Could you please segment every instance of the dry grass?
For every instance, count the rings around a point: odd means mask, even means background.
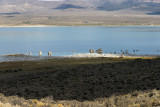
[[[53,97],[47,97],[39,100],[35,99],[33,99],[25,100],[24,98],[20,98],[16,96],[5,97],[5,96],[1,94],[0,97],[0,107],[156,107],[160,106],[160,90],[159,90],[153,89],[155,90],[145,91],[147,92],[137,91],[130,93],[122,95],[112,95],[111,97],[107,98],[98,98],[93,101],[85,101],[81,102],[74,100],[63,100],[57,101],[53,100]]]

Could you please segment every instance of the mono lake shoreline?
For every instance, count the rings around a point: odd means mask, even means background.
[[[118,25],[114,24],[116,25],[102,25],[96,24],[98,25],[0,25],[0,27],[3,27],[1,28],[6,27],[6,28],[9,27],[88,27],[86,26],[90,27],[89,26],[96,27],[100,26],[98,27],[104,27],[102,26],[106,27],[110,27],[115,26],[119,27],[123,26],[121,27],[126,26],[134,26],[132,27],[137,26],[160,26],[160,24],[132,24],[134,25],[130,24],[132,25],[126,24],[122,24]]]
[[[132,59],[139,58],[156,58],[160,57],[160,55],[137,55],[123,56],[123,57],[119,54],[115,55],[116,54],[104,54],[88,53],[84,54],[78,53],[77,54],[71,55],[55,56],[33,56],[22,54],[15,54],[1,55],[0,58],[0,62],[16,61],[36,61],[50,59],[55,59],[59,58],[57,59],[72,58],[70,59],[74,58],[134,58]]]

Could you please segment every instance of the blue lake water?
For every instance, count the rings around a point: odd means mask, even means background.
[[[158,26],[138,26],[108,27],[94,27],[88,26],[90,27],[0,27],[0,55],[11,54],[28,54],[29,52],[33,52],[33,55],[38,55],[38,51],[41,50],[44,56],[46,56],[48,51],[52,51],[54,56],[58,56],[74,54],[72,51],[76,51],[76,53],[88,53],[89,49],[93,49],[95,50],[99,48],[102,48],[105,53],[109,52],[113,52],[115,51],[119,53],[122,52],[119,50],[127,50],[131,53],[134,53],[133,50],[140,50],[136,52],[138,53],[136,54],[160,54],[159,49],[160,51],[160,27]]]

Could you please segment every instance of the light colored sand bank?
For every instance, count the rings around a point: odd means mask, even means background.
[[[131,25],[126,24],[122,25],[98,25],[100,24],[96,25],[84,25],[86,24],[82,25],[78,25],[74,24],[72,25],[68,25],[64,24],[66,25],[0,25],[0,27],[61,27],[74,26],[160,26],[160,25],[149,25],[145,24],[147,25],[143,24],[139,24]]]
[[[69,55],[64,57],[72,57],[70,58],[75,57],[120,57],[122,55],[109,54],[104,54],[90,53],[83,54],[81,53],[77,53],[79,54]]]

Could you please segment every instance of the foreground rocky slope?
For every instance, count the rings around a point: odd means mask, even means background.
[[[5,97],[1,94],[1,99],[0,101],[4,104],[10,101],[10,104],[15,105],[19,103],[20,107],[24,105],[18,101],[26,102],[26,104],[43,104],[47,106],[52,106],[47,104],[51,104],[56,106],[57,104],[61,104],[66,106],[69,105],[75,106],[78,105],[83,107],[83,105],[87,106],[98,107],[98,106],[102,107],[106,105],[110,107],[115,106],[119,106],[126,107],[130,105],[132,106],[136,105],[153,106],[160,104],[160,91],[159,93],[160,85],[160,78],[159,80],[160,72],[159,73],[160,65],[160,59],[134,59],[112,58],[90,58],[70,59],[57,59],[37,61],[15,62],[6,62],[0,64],[0,92],[6,96],[18,96],[16,97]],[[49,102],[47,103],[47,98],[49,98]],[[29,100],[24,100],[23,98],[27,99]],[[13,100],[7,100],[11,98]],[[34,100],[32,99],[40,99],[38,100]]]

